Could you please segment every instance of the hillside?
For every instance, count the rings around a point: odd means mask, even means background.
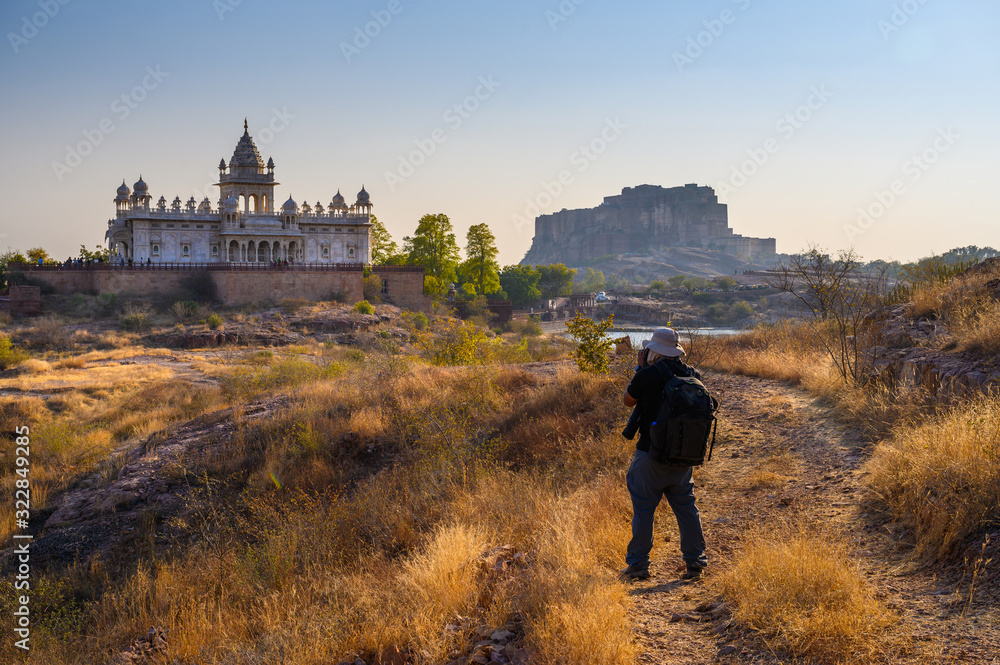
[[[646,254],[618,255],[610,255],[570,267],[581,269],[591,267],[602,271],[606,275],[619,274],[632,284],[647,284],[655,280],[665,280],[671,276],[680,274],[707,278],[738,274],[748,269],[770,267],[777,258],[773,257],[758,262],[748,262],[736,256],[715,250],[679,247],[675,247]]]

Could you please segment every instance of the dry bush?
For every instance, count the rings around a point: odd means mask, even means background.
[[[70,357],[61,358],[55,363],[54,367],[57,369],[81,369],[86,367],[87,361],[83,356],[68,356]]]
[[[50,416],[50,412],[44,400],[38,397],[30,396],[7,397],[7,395],[0,398],[0,431],[11,432],[17,427],[24,426],[32,428]]]
[[[1000,350],[1000,302],[991,299],[961,312],[957,317],[956,325],[952,327],[956,340],[958,350],[970,352],[984,357],[995,356]]]
[[[751,535],[732,568],[721,575],[717,583],[730,605],[736,623],[757,631],[770,649],[815,662],[878,662],[886,631],[897,620],[874,596],[850,558],[847,548],[835,535],[785,527]]]
[[[516,462],[543,462],[547,460],[558,461],[581,441],[601,441],[610,423],[617,425],[627,421],[630,412],[621,404],[622,384],[605,377],[582,373],[572,369],[561,374],[558,379],[529,394],[523,403],[498,429],[507,447],[504,458]]]
[[[899,428],[890,439],[879,444],[868,464],[870,490],[895,519],[912,530],[918,556],[933,559],[942,559],[958,554],[967,536],[1000,523],[1000,402],[997,397],[982,397],[975,402],[915,425]]]
[[[538,662],[626,664],[634,661],[638,651],[628,621],[631,600],[613,575],[629,535],[630,506],[622,478],[624,444],[606,428],[610,405],[620,410],[620,387],[614,381],[565,372],[548,385],[517,368],[444,368],[396,363],[380,356],[331,381],[319,376],[293,389],[291,406],[262,421],[237,421],[235,440],[214,448],[201,513],[197,545],[139,568],[128,580],[108,580],[108,592],[88,606],[87,636],[69,634],[37,654],[51,663],[101,662],[156,624],[170,629],[166,660],[224,662],[339,662],[352,652],[372,661],[387,648],[398,647],[421,665],[445,662],[451,650],[475,643],[472,620],[457,630],[445,630],[458,614],[498,627],[516,614],[524,619],[527,646]],[[189,417],[199,410],[183,396],[183,382],[165,382],[112,398],[111,404],[91,411],[72,410],[76,422],[102,425],[103,446],[90,446],[107,458],[112,431],[127,432],[132,412],[152,418]],[[485,549],[506,543],[528,554],[527,563],[509,570],[510,579],[488,586],[478,560]],[[43,435],[52,455],[71,465],[82,446],[65,418]],[[562,444],[552,444],[546,459],[528,453],[545,430],[562,432]],[[520,469],[509,468],[498,461],[507,449],[519,451]],[[266,373],[285,361],[268,361],[255,368]],[[559,431],[559,414],[571,423]]]
[[[40,374],[51,371],[53,368],[49,362],[39,359],[31,358],[20,363],[20,369],[29,374]]]
[[[221,405],[221,391],[213,386],[194,386],[181,379],[170,379],[159,381],[129,392],[114,400],[95,415],[95,420],[105,428],[115,440],[119,441],[134,437],[144,437],[174,422],[191,419]]]
[[[66,326],[65,321],[55,316],[45,316],[35,320],[33,326],[27,331],[26,338],[28,347],[44,350],[61,351],[72,349],[73,338]]]
[[[748,332],[732,336],[710,337],[700,341],[701,362],[697,365],[703,369],[718,369],[738,374],[779,380],[799,385],[816,394],[829,395],[841,389],[844,383],[824,350],[817,345],[816,337],[806,324],[787,321],[773,326],[762,326]]]

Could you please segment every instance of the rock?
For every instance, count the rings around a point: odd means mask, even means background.
[[[727,646],[723,647],[718,651],[717,656],[721,657],[734,654],[737,652],[737,647],[732,645]]]
[[[494,642],[505,644],[515,637],[514,633],[510,632],[511,631],[501,629],[493,632],[490,636],[490,639]]]

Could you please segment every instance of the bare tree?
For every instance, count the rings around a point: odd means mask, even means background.
[[[794,256],[786,263],[780,264],[768,284],[792,295],[802,303],[812,314],[811,326],[818,342],[829,356],[844,381],[864,387],[873,377],[883,333],[881,322],[877,314],[885,303],[888,292],[888,277],[886,264],[876,264],[867,272],[862,270],[861,257],[852,249],[840,251],[835,259],[813,245],[806,252]]]

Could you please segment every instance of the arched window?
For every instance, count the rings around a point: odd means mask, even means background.
[[[258,199],[255,193],[249,196],[249,210],[252,212],[258,212]]]
[[[261,202],[260,207],[261,211],[268,212],[268,203],[267,194],[262,194],[261,197]]]
[[[247,199],[245,195],[241,193],[239,196],[239,209],[243,211],[247,211]]]
[[[247,259],[252,262],[255,260],[255,243],[252,241],[250,241],[247,246]]]
[[[232,240],[229,246],[229,262],[237,262],[239,255],[239,246],[236,240]]]

